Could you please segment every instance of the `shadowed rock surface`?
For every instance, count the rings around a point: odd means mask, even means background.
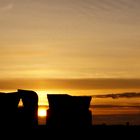
[[[20,114],[20,119],[23,121],[20,121],[21,125],[24,127],[36,127],[38,124],[38,96],[36,92],[29,90],[24,90],[18,89],[18,91],[19,95],[22,100],[23,104],[23,108],[21,108],[20,112],[19,116]]]
[[[25,128],[26,126],[27,130],[29,128],[34,128],[38,126],[38,95],[35,93],[37,92],[26,90],[18,90],[18,92],[3,93],[2,91],[0,94],[0,128],[2,129],[7,128],[9,129],[14,128],[18,129]],[[22,99],[23,105],[23,107],[18,107],[18,106],[20,99]]]
[[[49,108],[47,111],[47,116],[46,120],[47,124],[46,126],[49,128],[70,128],[75,127],[80,128],[82,127],[87,128],[92,126],[92,117],[91,112],[89,109],[91,98],[90,96],[72,96],[65,94],[66,95],[52,94],[48,94],[47,96],[49,104]]]
[[[3,128],[8,126],[9,127],[14,127],[12,126],[16,127],[17,126],[18,114],[18,105],[20,98],[17,92],[12,92],[14,93],[0,93],[0,113],[1,111],[0,116],[0,127]]]

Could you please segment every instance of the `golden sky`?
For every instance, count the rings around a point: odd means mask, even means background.
[[[140,26],[140,1],[136,0],[70,0],[0,0],[0,75],[1,79],[26,78],[24,79],[43,78],[66,79],[73,78],[77,79],[82,78],[134,78],[140,78],[140,66],[139,62],[140,58]]]
[[[140,66],[139,62],[140,58],[140,26],[140,1],[136,0],[57,0],[0,0],[0,90],[14,91],[19,88],[24,89],[30,89],[38,91],[40,100],[40,104],[46,104],[46,93],[67,93],[75,95],[86,95],[101,94],[131,91],[140,91]],[[94,103],[101,104],[107,104],[108,99],[96,99]],[[114,102],[109,99],[111,105],[116,102]],[[128,99],[124,99],[126,104]],[[137,103],[138,99],[134,101]],[[123,103],[119,101],[120,102],[116,104]]]

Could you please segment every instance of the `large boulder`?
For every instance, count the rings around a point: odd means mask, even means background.
[[[12,128],[17,126],[18,112],[18,105],[20,98],[17,92],[11,92],[9,93],[0,93],[0,113],[1,111],[0,120],[0,126],[3,127]]]
[[[89,110],[91,98],[91,96],[72,96],[65,94],[48,94],[47,96],[49,104],[49,108],[47,111],[47,120],[46,120],[48,128],[49,127],[59,127],[57,128],[66,127],[90,127],[92,124],[92,118],[91,111]]]
[[[21,98],[23,103],[23,107],[21,108],[20,117],[20,118],[22,121],[21,123],[22,127],[36,127],[38,124],[38,97],[37,93],[31,90],[26,90],[18,89],[18,93],[20,97]]]

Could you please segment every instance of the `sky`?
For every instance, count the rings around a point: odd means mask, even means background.
[[[57,79],[80,78],[140,78],[140,67],[139,63],[140,57],[140,51],[139,47],[140,43],[140,26],[139,28],[140,20],[140,0],[134,0],[85,0],[42,0],[0,0],[0,51],[0,69],[1,73],[0,75],[1,79],[10,78],[53,78]]]
[[[30,89],[35,89],[39,91],[54,93],[52,92],[69,93],[76,95],[82,94],[83,95],[87,94],[89,95],[107,93],[111,93],[115,88],[115,92],[124,92],[126,88],[129,91],[140,91],[140,66],[139,62],[140,58],[140,26],[140,0],[59,0],[0,0],[0,84],[0,90],[14,90],[19,88]],[[46,94],[40,98],[46,98]]]

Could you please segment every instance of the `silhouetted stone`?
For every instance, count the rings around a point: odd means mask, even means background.
[[[12,92],[14,93],[0,93],[0,113],[1,111],[0,120],[1,124],[0,126],[2,127],[6,127],[4,128],[8,127],[10,128],[17,127],[18,111],[18,104],[20,99],[17,92]]]
[[[66,94],[51,94],[53,95],[49,94],[46,96],[48,97],[49,107],[50,109],[56,111],[54,110],[58,111],[57,110],[61,111],[66,110],[68,109],[71,101],[70,98],[70,96]]]
[[[23,104],[23,106],[24,107],[20,108],[20,117],[22,121],[21,123],[22,127],[33,127],[33,128],[37,126],[38,124],[38,96],[36,92],[30,90],[26,90],[18,89],[18,91],[19,95],[22,100]]]
[[[5,108],[6,110],[5,106],[6,102],[5,104],[6,98],[5,97],[5,93],[0,93],[0,127],[2,128],[5,124],[6,119],[5,118],[5,112],[6,114]]]
[[[79,128],[83,127],[84,128],[90,127],[92,124],[92,117],[91,112],[89,109],[91,98],[90,96],[75,96],[65,95],[53,94],[49,94],[47,95],[49,104],[49,108],[47,111],[47,116],[46,120],[47,124],[47,127],[58,128],[67,128],[72,127]]]
[[[92,115],[90,110],[89,110],[91,98],[91,96],[72,96],[72,107],[71,112],[74,114],[76,114],[71,117],[72,122],[73,122],[79,127],[90,127],[92,124]]]

